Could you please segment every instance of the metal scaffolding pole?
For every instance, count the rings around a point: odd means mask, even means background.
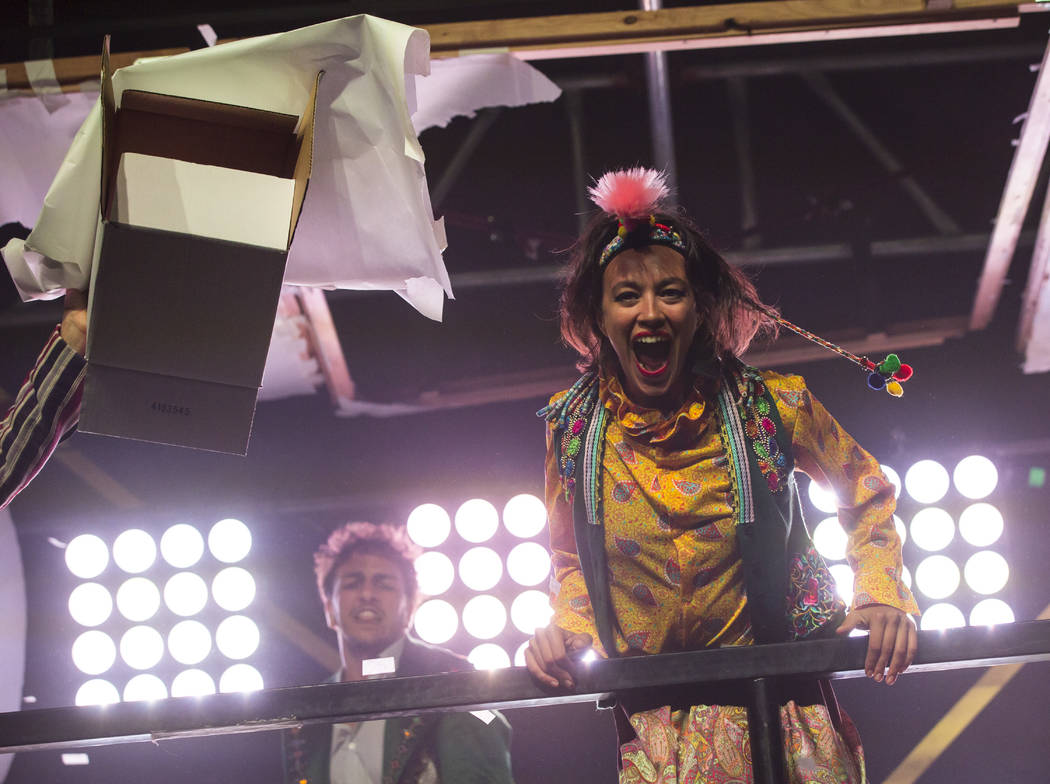
[[[649,51],[645,55],[653,160],[654,167],[665,172],[671,191],[671,198],[676,200],[677,180],[677,169],[675,151],[667,57],[667,53],[663,51]],[[662,9],[662,0],[641,0],[641,9],[647,11],[655,11]]]

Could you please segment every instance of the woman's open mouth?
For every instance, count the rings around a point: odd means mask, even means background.
[[[672,344],[670,337],[665,334],[655,333],[641,333],[632,340],[632,348],[639,372],[648,377],[654,377],[659,376],[668,370]]]

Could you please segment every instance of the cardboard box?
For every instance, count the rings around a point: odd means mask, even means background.
[[[89,302],[88,366],[79,428],[83,431],[245,455],[278,302],[288,249],[301,211],[312,163],[313,125],[319,75],[302,118],[242,107],[132,90],[124,91],[119,109],[115,106],[107,43],[103,52],[102,96],[103,116],[102,198]]]

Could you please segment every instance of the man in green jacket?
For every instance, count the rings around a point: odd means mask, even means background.
[[[510,727],[502,715],[490,711],[483,719],[471,713],[430,714],[423,716],[331,725],[310,725],[286,732],[284,744],[285,782],[298,784],[513,784],[509,753]],[[329,681],[340,682],[363,680],[366,672],[393,670],[398,677],[470,670],[469,661],[449,651],[425,644],[406,634],[419,596],[414,567],[416,549],[400,527],[367,523],[349,523],[336,530],[315,554],[315,571],[327,623],[337,634],[342,666]]]

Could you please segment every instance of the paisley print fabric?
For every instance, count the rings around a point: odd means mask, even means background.
[[[753,780],[746,709],[738,706],[696,705],[687,710],[672,711],[668,706],[631,715],[630,722],[638,737],[621,746],[620,784],[752,784]],[[836,731],[825,706],[800,706],[790,701],[781,711],[782,736],[789,777],[792,784],[866,784],[862,748],[854,724],[842,713],[842,733]]]
[[[617,651],[669,652],[752,642],[739,552],[734,530],[734,510],[728,463],[715,417],[716,406],[706,404],[698,389],[670,416],[631,404],[616,377],[600,377],[599,402],[610,415],[602,468],[604,523],[611,596],[617,621]],[[832,487],[840,501],[839,519],[849,537],[847,558],[855,573],[855,605],[881,603],[918,613],[910,592],[901,581],[900,543],[893,526],[894,492],[874,459],[858,446],[809,392],[801,377],[761,374],[774,399],[799,470]],[[575,549],[571,506],[565,497],[549,430],[546,492],[554,576],[552,598],[554,623],[570,631],[588,633],[597,641],[591,609]],[[832,587],[822,584],[809,587],[821,592]],[[794,597],[805,606],[806,596]]]

